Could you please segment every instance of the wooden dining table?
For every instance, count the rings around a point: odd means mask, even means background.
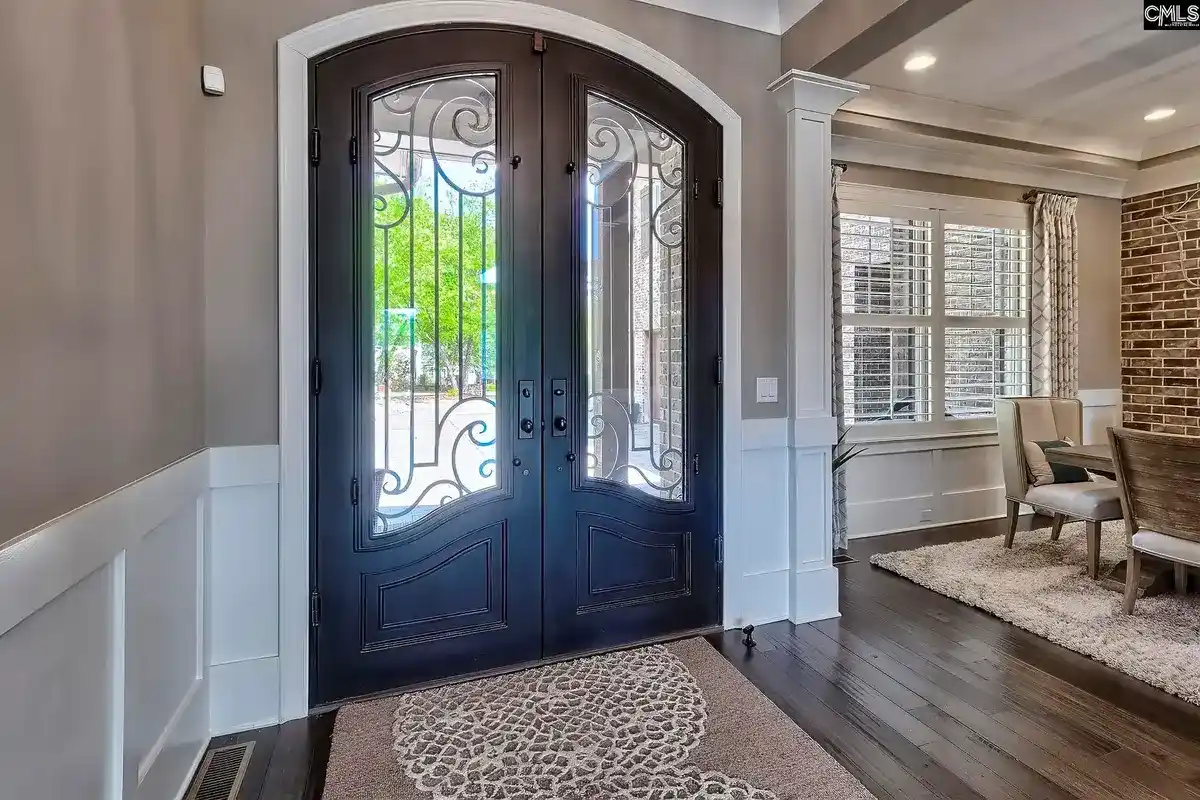
[[[1107,444],[1099,444],[1045,449],[1045,455],[1048,462],[1084,468],[1090,472],[1115,480],[1115,470],[1111,447]],[[1172,563],[1144,554],[1141,560],[1141,573],[1140,580],[1143,597],[1169,592],[1174,590],[1174,571]],[[1107,574],[1100,578],[1100,583],[1111,590],[1123,592],[1126,584],[1128,561],[1124,558]]]

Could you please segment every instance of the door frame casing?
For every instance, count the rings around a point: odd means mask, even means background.
[[[280,720],[298,719],[309,714],[310,616],[310,367],[310,221],[308,136],[310,125],[309,59],[356,41],[405,28],[454,23],[494,24],[536,29],[588,42],[643,67],[693,100],[722,126],[723,155],[722,262],[722,352],[725,376],[721,397],[722,452],[723,622],[728,628],[736,618],[736,591],[744,557],[739,548],[753,539],[742,531],[746,519],[740,507],[742,445],[741,304],[742,232],[742,133],[740,116],[703,82],[651,46],[585,17],[520,0],[403,0],[356,10],[318,23],[279,39],[277,53],[279,284],[280,476],[279,491],[279,608]]]

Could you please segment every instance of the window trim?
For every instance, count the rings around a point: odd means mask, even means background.
[[[995,416],[948,420],[944,418],[945,404],[945,331],[950,329],[977,328],[1023,330],[1029,333],[1032,346],[1032,297],[1025,317],[967,316],[945,314],[945,224],[955,224],[1020,229],[1028,233],[1032,251],[1032,209],[1024,202],[976,198],[848,183],[838,186],[839,213],[930,221],[932,229],[930,271],[932,281],[930,315],[855,314],[843,311],[842,326],[928,327],[930,331],[930,404],[932,419],[927,422],[899,421],[852,424],[848,442],[876,442],[914,437],[924,438],[950,436],[995,431]],[[1032,296],[1032,266],[1029,262],[1027,272]]]

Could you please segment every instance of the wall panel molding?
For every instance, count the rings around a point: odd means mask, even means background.
[[[201,451],[38,527],[0,548],[0,713],[12,722],[37,715],[37,726],[9,725],[13,741],[0,745],[0,768],[6,788],[24,797],[85,797],[100,800],[168,800],[181,797],[209,739],[206,603],[205,590],[210,452]],[[61,707],[62,715],[46,712]]]

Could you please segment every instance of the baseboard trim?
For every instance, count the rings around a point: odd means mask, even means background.
[[[799,624],[840,617],[839,600],[839,580],[837,567],[826,566],[814,570],[798,571],[792,573],[792,612],[789,618],[792,623]]]
[[[153,767],[159,756],[168,744],[172,736],[176,731],[185,715],[189,711],[192,704],[196,699],[203,685],[203,678],[197,678],[192,683],[166,725],[155,742],[138,765],[137,778],[139,785],[143,782]]]
[[[726,587],[726,592],[733,592],[737,600],[738,615],[725,621],[726,630],[740,628],[748,624],[760,625],[788,618],[788,567],[743,575],[735,587]]]
[[[1005,518],[1006,514],[999,514],[955,521],[936,523],[931,523],[885,531],[853,535],[848,537],[851,540],[867,539],[922,530],[941,528],[956,526],[979,522],[991,521]],[[1032,516],[1032,514],[1022,514],[1022,516]]]
[[[281,721],[279,710],[280,682],[280,660],[278,655],[214,665],[209,668],[210,685],[209,734],[216,736],[240,732],[277,724]]]

